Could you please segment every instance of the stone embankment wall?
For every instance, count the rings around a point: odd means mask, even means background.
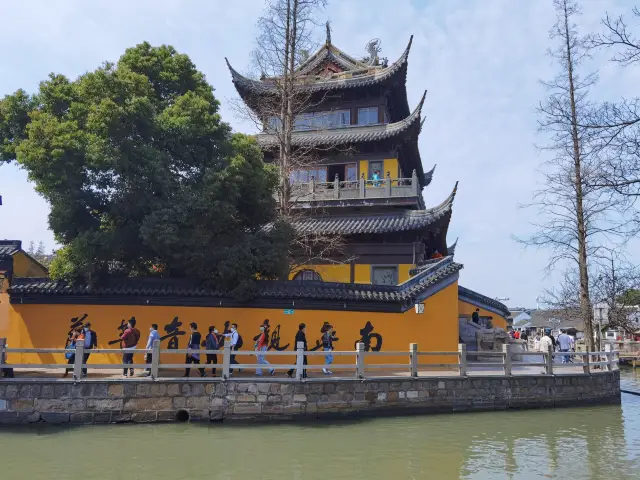
[[[96,423],[141,422],[233,420],[288,420],[298,418],[318,418],[326,416],[344,416],[499,410],[513,408],[533,408],[615,403],[620,403],[619,371],[586,375],[488,377],[351,380],[312,380],[305,383],[241,381],[207,383],[197,382],[133,380],[117,381],[86,380],[75,384],[71,381],[19,380],[0,380],[0,424],[39,422],[92,424]]]

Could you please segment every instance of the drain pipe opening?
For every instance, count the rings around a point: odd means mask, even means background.
[[[175,419],[178,422],[188,422],[190,418],[190,414],[187,410],[181,409],[176,412]]]

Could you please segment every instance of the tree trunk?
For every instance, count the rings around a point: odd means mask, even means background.
[[[577,114],[576,109],[574,79],[572,49],[570,41],[571,37],[569,30],[569,18],[565,2],[564,19],[565,35],[567,54],[567,69],[569,88],[572,127],[571,132],[573,145],[574,177],[576,200],[576,217],[578,244],[578,259],[580,290],[580,305],[588,351],[593,351],[594,338],[592,324],[592,311],[589,293],[589,278],[587,256],[587,236],[583,202],[584,198],[583,193],[582,166]]]
[[[287,217],[290,198],[289,171],[289,161],[291,154],[291,137],[289,116],[290,108],[290,87],[291,75],[289,69],[289,57],[291,54],[291,0],[287,0],[287,8],[285,32],[285,46],[281,98],[281,133],[279,149],[280,159],[279,171],[280,175],[280,205],[281,215]]]

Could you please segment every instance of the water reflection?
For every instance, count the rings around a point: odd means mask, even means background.
[[[71,471],[96,479],[245,479],[249,478],[272,479],[517,479],[560,478],[564,479],[639,478],[640,460],[640,398],[624,395],[622,407],[618,406],[388,418],[349,422],[250,426],[244,425],[136,425],[85,427],[70,429],[39,429],[3,430],[0,439],[2,478],[68,479]],[[625,373],[625,382],[631,382],[640,391],[640,381],[630,373]]]

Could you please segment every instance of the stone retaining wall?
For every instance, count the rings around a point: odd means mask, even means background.
[[[151,381],[147,379],[115,380],[84,380],[80,383],[64,380],[29,380],[21,379],[0,381],[0,424],[43,422],[88,424],[130,422],[163,422],[189,419],[193,421],[228,420],[283,420],[329,416],[342,416],[450,412],[567,406],[590,404],[620,403],[619,371],[587,375],[486,377],[349,380],[311,380],[305,383],[244,380],[207,382]]]

